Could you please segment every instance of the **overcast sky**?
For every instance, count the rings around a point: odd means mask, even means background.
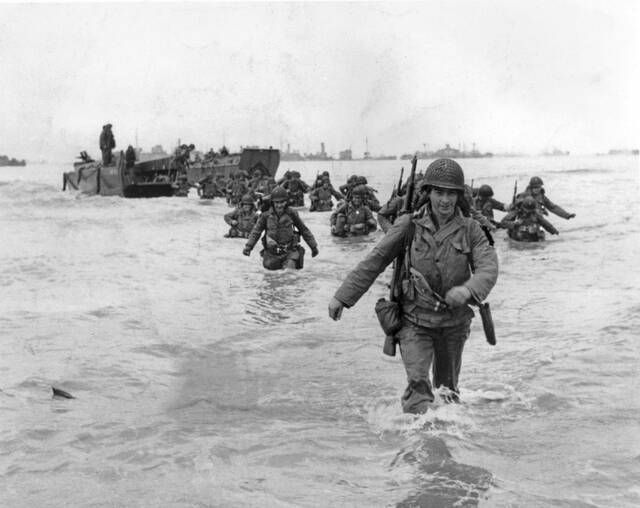
[[[255,145],[319,152],[321,140],[330,154],[350,147],[360,156],[367,140],[372,154],[399,154],[443,146],[476,143],[480,151],[539,151],[556,147],[576,153],[595,153],[617,147],[640,147],[640,2],[620,0],[481,1],[314,3],[144,3],[0,4],[0,153],[21,158],[73,159],[81,148],[97,155],[101,125],[112,122],[118,149],[136,142],[147,150],[155,144],[174,147],[178,138],[201,149]]]

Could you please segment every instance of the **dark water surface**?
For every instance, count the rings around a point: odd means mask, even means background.
[[[80,196],[60,191],[63,167],[47,165],[0,169],[0,469],[2,506],[481,506],[631,507],[640,505],[640,341],[640,292],[638,194],[640,187],[638,157],[561,157],[462,160],[468,179],[493,185],[497,198],[509,202],[516,177],[522,190],[533,174],[543,177],[549,197],[578,216],[572,221],[549,217],[562,234],[540,245],[521,248],[497,233],[496,246],[501,264],[500,279],[490,298],[498,335],[498,346],[488,346],[476,319],[465,353],[461,384],[463,404],[437,404],[429,414],[416,417],[401,414],[399,401],[405,382],[402,363],[381,355],[382,336],[372,307],[386,292],[387,273],[338,324],[327,318],[327,303],[346,273],[370,250],[382,233],[364,240],[333,239],[329,234],[329,214],[300,212],[321,245],[318,258],[306,257],[304,271],[264,272],[256,248],[249,259],[241,255],[243,240],[224,239],[226,203],[201,201],[195,197],[142,200]],[[298,168],[309,183],[318,171],[329,169],[336,185],[353,173],[366,175],[385,201],[404,160],[342,163],[282,163],[279,173]],[[51,398],[52,384],[72,393],[75,400]]]

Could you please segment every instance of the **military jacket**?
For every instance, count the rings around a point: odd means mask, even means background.
[[[253,208],[251,212],[246,212],[240,207],[224,215],[225,222],[230,225],[233,220],[237,221],[238,223],[236,227],[243,232],[250,232],[253,228],[258,219],[258,215]]]
[[[273,208],[262,213],[258,219],[248,238],[246,246],[251,249],[255,246],[263,232],[280,246],[290,248],[294,247],[298,242],[296,231],[302,236],[311,249],[317,247],[317,242],[311,232],[300,218],[298,213],[290,207],[286,207],[283,214],[278,216]]]
[[[407,244],[401,271],[401,285],[396,290],[406,320],[428,328],[458,325],[471,318],[473,314],[468,304],[444,312],[436,311],[422,303],[408,276],[408,268],[412,267],[422,275],[433,291],[444,297],[451,287],[463,285],[468,288],[474,301],[481,302],[486,298],[497,281],[498,271],[498,260],[495,251],[490,245],[483,231],[475,220],[457,215],[439,229],[434,225],[426,205],[414,214],[401,216],[371,252],[348,275],[335,294],[335,298],[348,307],[353,306],[368,289],[377,277],[403,250]],[[471,263],[475,267],[472,274]]]
[[[345,215],[347,225],[366,224],[371,221],[376,222],[371,211],[367,206],[363,205],[357,207],[350,203],[348,204],[334,213],[334,215],[341,214]]]
[[[506,211],[505,205],[501,202],[490,197],[485,199],[479,197],[474,199],[474,208],[478,210],[483,216],[491,220],[495,219],[493,211],[495,209],[503,211]]]
[[[546,195],[543,188],[542,192],[541,192],[534,196],[528,186],[525,191],[517,196],[516,201],[517,201],[516,205],[526,197],[530,196],[534,198],[538,204],[543,214],[547,215],[547,210],[565,219],[569,219],[570,213],[566,211],[561,207],[550,200]]]
[[[231,182],[227,189],[228,194],[235,197],[240,197],[248,192],[248,188],[245,182],[241,180],[237,179]]]
[[[298,194],[305,193],[309,191],[309,186],[304,182],[298,179],[291,179],[283,184],[283,187],[293,194]]]
[[[508,229],[519,229],[527,232],[531,234],[535,233],[537,229],[541,226],[547,231],[552,234],[558,234],[558,230],[537,210],[532,213],[526,214],[520,211],[514,210],[505,215],[500,224]]]

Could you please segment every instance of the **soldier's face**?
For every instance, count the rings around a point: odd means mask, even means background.
[[[542,187],[538,186],[534,186],[536,187],[531,187],[531,191],[534,196],[536,196],[540,194],[541,190]]]
[[[352,201],[354,205],[355,206],[360,206],[362,203],[362,197],[359,195],[355,195],[352,197]]]
[[[282,200],[277,200],[279,201],[274,201],[273,204],[275,211],[279,214],[281,214],[284,210],[286,206],[286,201]]]
[[[432,210],[440,222],[446,221],[453,216],[458,197],[458,195],[456,191],[452,189],[446,189],[434,187],[429,194]]]
[[[246,212],[250,212],[252,209],[252,205],[247,203],[246,203],[242,205],[242,209]]]

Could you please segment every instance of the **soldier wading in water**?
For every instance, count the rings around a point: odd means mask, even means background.
[[[329,316],[335,320],[340,319],[344,307],[352,307],[390,263],[405,250],[397,291],[401,312],[401,328],[395,335],[407,375],[408,385],[401,399],[403,411],[407,413],[424,413],[434,400],[433,388],[446,387],[444,400],[458,400],[458,384],[463,348],[469,334],[471,320],[474,314],[468,303],[483,301],[496,283],[498,272],[498,258],[478,223],[469,217],[469,206],[464,197],[464,174],[458,163],[450,159],[439,159],[430,164],[420,184],[428,199],[415,213],[400,216],[372,251],[350,272],[329,303]]]
[[[249,256],[253,248],[264,230],[265,234],[262,239],[264,248],[261,254],[263,258],[263,267],[269,270],[276,270],[284,268],[292,268],[299,269],[303,268],[304,249],[299,243],[299,236],[302,236],[311,249],[313,258],[319,254],[316,239],[300,218],[297,212],[287,205],[289,198],[288,193],[283,187],[277,187],[270,193],[271,207],[262,213],[250,234],[242,254]]]

